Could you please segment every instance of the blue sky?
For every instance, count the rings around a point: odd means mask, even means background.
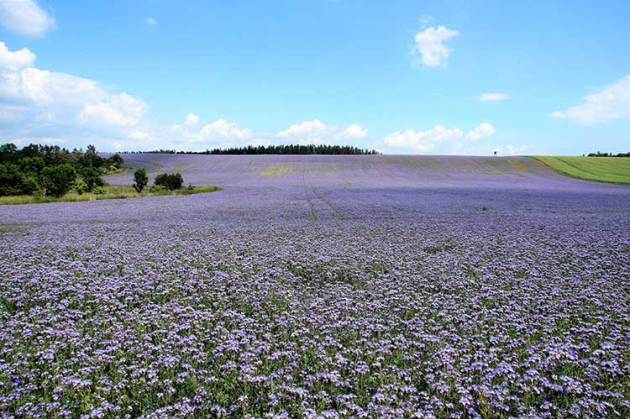
[[[539,154],[573,155],[596,151],[630,151],[630,1],[413,1],[305,0],[252,2],[149,0],[120,1],[0,0],[0,141],[23,145],[32,142],[53,143],[72,148],[94,143],[101,150],[128,150],[170,148],[191,150],[251,144],[290,143],[339,143],[375,148],[387,153],[450,154]]]

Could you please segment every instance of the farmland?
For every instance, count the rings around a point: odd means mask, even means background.
[[[630,184],[630,158],[616,157],[566,157],[536,156],[535,158],[559,173],[576,178],[595,181],[624,184]]]
[[[223,190],[206,194],[0,207],[0,411],[4,417],[118,417],[389,418],[628,417],[630,413],[630,192],[629,186],[591,182],[558,175],[541,162],[527,158],[372,156],[226,156],[125,154],[126,165],[146,168],[152,177],[163,171],[180,171],[188,183],[218,185]],[[110,185],[131,185],[131,172],[108,177]]]

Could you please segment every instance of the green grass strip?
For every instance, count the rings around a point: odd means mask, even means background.
[[[211,185],[197,186],[192,189],[185,187],[179,190],[171,191],[149,192],[148,187],[141,195],[135,191],[132,186],[106,186],[107,192],[99,195],[90,193],[79,194],[74,192],[70,193],[58,198],[50,197],[41,197],[26,195],[0,197],[0,205],[10,205],[31,204],[61,202],[76,202],[100,200],[111,199],[122,199],[142,197],[177,195],[189,195],[201,193],[214,192],[222,188]]]
[[[618,157],[567,157],[545,156],[531,156],[531,158],[538,160],[556,172],[568,176],[584,180],[621,184],[630,184],[630,158]]]

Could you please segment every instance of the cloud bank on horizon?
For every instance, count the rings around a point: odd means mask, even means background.
[[[180,111],[188,112],[184,120],[172,114],[153,114],[152,109],[164,107],[154,93],[160,86],[137,93],[133,81],[124,90],[111,84],[116,79],[100,80],[41,68],[36,63],[38,49],[71,53],[66,46],[57,51],[55,39],[30,45],[28,40],[61,37],[67,23],[59,17],[70,9],[67,1],[57,1],[54,6],[41,4],[34,0],[0,0],[0,22],[5,40],[0,40],[0,142],[13,142],[19,145],[35,142],[61,145],[72,148],[94,143],[102,150],[135,150],[165,148],[188,150],[267,144],[348,144],[389,153],[486,154],[517,154],[541,150],[541,144],[523,129],[523,123],[513,116],[525,100],[532,100],[527,91],[511,92],[509,78],[499,73],[494,77],[467,80],[465,76],[475,67],[492,68],[494,63],[472,53],[466,37],[479,37],[481,29],[466,21],[446,23],[426,13],[419,15],[420,29],[407,40],[414,43],[408,51],[413,61],[406,69],[396,66],[394,74],[401,73],[416,90],[416,99],[407,97],[389,98],[387,89],[379,90],[376,78],[369,81],[376,89],[372,101],[358,103],[356,110],[346,108],[333,112],[315,103],[310,112],[307,100],[293,103],[302,110],[293,116],[274,115],[271,109],[280,107],[273,101],[297,96],[288,90],[269,97],[270,105],[259,107],[261,128],[256,128],[256,118],[241,114],[241,122],[220,112],[221,98],[210,96],[204,102],[214,104],[215,112],[205,112],[187,104],[185,88],[181,90]],[[592,130],[618,122],[623,127],[630,118],[630,74],[583,97],[582,103],[575,104],[580,95],[578,91],[563,94],[555,111],[542,103],[521,113],[556,131],[567,130],[578,136],[585,136],[584,130]],[[159,36],[162,31],[175,30],[172,20],[151,10],[141,10],[136,26],[152,27],[152,36]],[[357,90],[347,87],[355,81],[351,79],[344,85],[333,76],[327,77],[328,89],[320,89],[322,95],[327,93],[341,102],[371,89]],[[289,84],[298,78],[297,85],[308,89],[315,76],[304,68],[279,75]],[[446,110],[430,117],[406,111],[419,106],[430,116],[434,107]],[[233,92],[238,90],[239,77],[226,79]],[[199,89],[206,88],[204,80],[190,77],[190,82]],[[231,59],[231,54],[213,58],[216,66]],[[88,74],[92,74],[88,59],[80,66]],[[208,91],[222,87],[208,82]],[[357,72],[355,77],[365,83],[362,72]],[[327,67],[344,69],[341,62]],[[54,69],[65,68],[61,59]],[[262,74],[259,81],[264,84],[266,75]],[[291,102],[288,102],[287,113],[291,114]],[[174,76],[172,80],[175,84],[181,77]],[[158,59],[163,55],[154,55],[148,58]],[[623,146],[623,139],[613,143]],[[400,111],[391,115],[390,108]],[[387,52],[396,51],[392,45]]]

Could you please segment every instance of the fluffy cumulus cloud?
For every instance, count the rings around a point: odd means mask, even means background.
[[[168,138],[179,147],[177,149],[196,150],[203,150],[209,148],[218,148],[248,145],[257,143],[253,137],[252,130],[245,128],[240,128],[236,123],[228,121],[224,119],[219,119],[211,123],[203,125],[200,124],[200,118],[194,114],[189,114],[184,122],[171,127],[168,134]]]
[[[147,104],[140,99],[124,92],[115,92],[96,81],[68,74],[44,70],[35,67],[36,55],[27,48],[12,50],[0,41],[0,142],[13,142],[19,145],[48,142],[52,139],[69,147],[83,147],[90,142],[105,150],[120,149],[124,150],[166,148],[176,148],[182,150],[203,150],[209,148],[269,144],[272,136],[262,133],[258,135],[234,122],[222,119],[202,125],[199,117],[191,112],[181,124],[167,125],[147,120]],[[356,123],[345,127],[329,126],[315,120],[292,126],[274,137],[293,142],[342,142],[365,137],[368,132]]]
[[[0,25],[12,32],[18,35],[30,37],[42,37],[49,31],[55,29],[56,23],[54,19],[43,9],[39,5],[36,0],[0,0]]]
[[[301,123],[292,125],[286,129],[277,133],[276,137],[284,141],[291,142],[296,142],[300,144],[330,144],[342,142],[350,142],[367,136],[367,130],[356,124],[353,124],[346,127],[342,127],[327,125],[317,119],[310,121],[305,121]]]
[[[420,61],[424,66],[431,67],[446,67],[448,59],[453,49],[447,47],[445,43],[460,34],[457,30],[453,30],[441,25],[437,27],[430,27],[416,34],[414,38],[415,44],[411,50],[411,55],[420,55]]]
[[[503,101],[509,98],[509,94],[503,93],[485,93],[478,96],[477,95],[477,100],[485,102]]]
[[[0,69],[15,70],[26,68],[32,66],[36,57],[29,49],[25,48],[12,52],[8,48],[4,43],[0,42]]]
[[[426,131],[417,131],[410,129],[403,132],[397,131],[386,136],[383,140],[385,146],[397,149],[403,149],[416,151],[422,153],[433,151],[439,145],[445,142],[462,138],[463,132],[458,128],[449,128],[438,125]]]
[[[89,125],[100,126],[115,126],[124,127],[133,126],[137,124],[144,113],[147,106],[143,101],[125,93],[111,95],[106,99],[96,103],[86,103],[79,117],[81,123]]]
[[[71,138],[76,146],[88,141],[108,145],[108,140],[124,140],[139,126],[146,111],[147,106],[143,101],[128,94],[111,92],[98,82],[64,73],[52,72],[36,68],[35,63],[36,56],[26,47],[12,52],[4,43],[0,42],[0,141],[41,142],[47,138]]]
[[[606,87],[601,92],[589,95],[584,98],[582,104],[570,108],[564,111],[557,111],[553,112],[552,116],[558,118],[564,118],[574,120],[585,125],[590,125],[611,120],[630,118],[630,75],[627,75],[615,83]]]
[[[410,129],[403,132],[397,131],[390,134],[383,138],[379,145],[382,150],[389,152],[420,153],[467,154],[468,144],[491,136],[495,133],[494,127],[488,123],[482,123],[464,135],[463,129],[455,127],[446,127],[439,125],[425,131],[418,131]]]
[[[489,137],[495,133],[495,129],[491,124],[487,123],[481,123],[479,126],[470,131],[466,137],[466,140],[472,141],[476,141],[483,138]]]

